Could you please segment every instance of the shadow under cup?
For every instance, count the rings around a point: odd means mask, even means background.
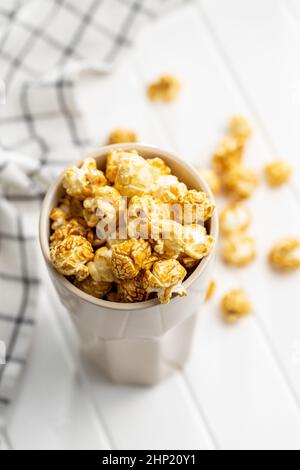
[[[63,175],[50,187],[43,203],[40,219],[40,244],[50,277],[61,301],[70,314],[80,339],[83,354],[99,368],[114,383],[153,385],[162,380],[175,370],[182,368],[189,356],[196,324],[204,302],[206,292],[213,275],[216,242],[211,254],[204,259],[184,283],[188,293],[187,297],[175,296],[168,305],[160,304],[157,298],[144,302],[129,304],[111,302],[95,298],[84,293],[56,271],[51,264],[49,246],[50,226],[49,213],[63,194],[62,181]],[[197,173],[197,171],[172,154],[154,147],[137,144],[126,144],[103,147],[88,155],[75,165],[79,166],[85,158],[91,157],[96,159],[99,169],[104,169],[108,152],[114,149],[135,150],[145,158],[161,157],[176,176],[190,188],[206,192],[213,198],[209,187]],[[218,218],[216,210],[208,226],[209,233],[218,241]]]

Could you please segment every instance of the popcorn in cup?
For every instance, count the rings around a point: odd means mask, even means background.
[[[172,154],[153,147],[136,144],[118,144],[101,148],[66,170],[50,188],[43,203],[40,220],[40,241],[43,255],[52,281],[61,301],[69,312],[79,336],[83,354],[101,370],[113,383],[152,385],[158,383],[173,372],[183,367],[189,356],[197,323],[213,273],[216,243],[218,238],[218,218],[212,194],[206,182],[194,169]],[[183,210],[186,202],[190,202],[187,222]],[[103,229],[103,220],[108,217],[110,230]],[[197,210],[203,208],[202,216]]]

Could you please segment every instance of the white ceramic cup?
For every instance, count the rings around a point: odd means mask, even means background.
[[[168,305],[161,305],[157,299],[131,304],[114,303],[92,297],[77,288],[53,268],[50,259],[49,246],[50,224],[49,216],[51,209],[55,207],[63,193],[62,174],[50,188],[43,203],[40,219],[40,243],[44,258],[51,278],[62,302],[69,312],[79,335],[84,355],[106,374],[111,381],[117,383],[155,385],[175,370],[182,368],[189,356],[197,320],[202,308],[208,286],[213,276],[215,248],[200,264],[184,284],[188,292],[188,297],[174,297]],[[103,147],[86,156],[95,158],[99,169],[104,169],[108,152],[115,148],[134,149],[145,158],[161,157],[171,169],[173,173],[191,189],[206,191],[213,198],[208,186],[194,169],[172,154],[154,147],[137,144],[125,144]],[[210,234],[218,240],[218,218],[216,210],[210,222]],[[75,164],[80,166],[84,158]]]

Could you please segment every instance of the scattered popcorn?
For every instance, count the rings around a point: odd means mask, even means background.
[[[219,176],[216,172],[209,168],[198,168],[197,170],[200,175],[205,181],[208,185],[213,193],[213,194],[217,196],[220,193],[222,184]]]
[[[93,249],[89,241],[81,236],[71,235],[50,247],[50,256],[54,267],[59,273],[65,276],[75,276],[76,280],[80,282],[85,280],[89,275],[89,271],[86,265],[94,256]]]
[[[144,274],[142,273],[135,278],[130,280],[125,280],[121,281],[118,285],[118,295],[119,301],[126,303],[140,302],[145,301],[147,297],[147,293],[144,287]]]
[[[137,154],[125,152],[119,155],[118,171],[115,177],[115,187],[120,193],[122,195],[130,198],[134,196],[141,196],[150,192],[154,184],[156,173],[152,166],[143,158]]]
[[[157,101],[170,102],[175,100],[178,96],[181,90],[181,85],[177,78],[171,75],[163,75],[158,81],[151,84],[148,88],[148,94],[149,98],[153,101]]]
[[[113,302],[141,302],[156,295],[162,303],[168,303],[174,294],[187,295],[182,283],[187,276],[213,248],[214,240],[207,232],[204,225],[212,216],[215,207],[208,195],[201,191],[189,190],[186,185],[177,178],[161,158],[144,158],[135,151],[118,149],[110,152],[107,157],[105,173],[97,169],[96,161],[88,158],[80,168],[72,167],[66,171],[63,181],[63,186],[66,192],[50,215],[51,222],[50,249],[53,266],[62,274],[70,278],[74,285],[89,295]],[[190,213],[190,222],[187,226],[184,214],[186,207]]]
[[[88,268],[90,275],[95,282],[105,282],[110,283],[115,282],[115,277],[113,272],[112,261],[112,250],[106,247],[102,247],[96,251],[94,258],[92,262],[88,263]]]
[[[228,195],[238,200],[250,198],[258,185],[258,179],[254,171],[243,166],[239,164],[239,166],[232,167],[229,171],[225,173],[223,182],[224,184],[224,188]]]
[[[289,163],[285,161],[278,160],[271,163],[265,167],[265,173],[266,179],[268,183],[271,187],[277,187],[282,185],[288,182],[292,173],[292,168]]]
[[[97,282],[91,277],[89,277],[82,282],[75,281],[74,284],[75,286],[87,294],[97,298],[102,299],[109,293],[111,289],[113,284],[109,282]]]
[[[108,140],[108,144],[113,144],[130,143],[134,143],[138,140],[136,132],[128,129],[115,129],[110,135]]]
[[[296,270],[300,268],[300,239],[295,238],[291,237],[285,237],[277,242],[272,249],[269,255],[269,260],[272,267],[280,271],[291,271]]]
[[[254,239],[248,235],[243,233],[234,233],[224,240],[222,248],[222,256],[225,262],[229,264],[237,267],[241,267],[245,266],[249,264],[255,259],[256,255],[256,243]]]
[[[216,283],[213,279],[210,283],[208,288],[206,292],[205,299],[206,302],[210,301],[214,295],[216,290]]]
[[[252,218],[250,210],[244,205],[238,202],[236,203],[232,203],[225,208],[220,215],[220,225],[221,233],[225,235],[229,235],[233,233],[246,231],[249,228]]]
[[[159,299],[161,303],[165,304],[169,303],[173,294],[178,294],[182,296],[188,295],[182,284],[183,281],[187,274],[185,269],[177,260],[165,260],[163,261],[159,261],[154,264],[151,270],[146,271],[144,278],[144,287],[148,294],[157,293]]]
[[[230,126],[230,134],[231,134],[233,138],[237,139],[237,141],[243,145],[245,144],[247,140],[251,137],[252,133],[252,130],[248,121],[245,117],[241,116],[235,116],[231,119]]]
[[[142,239],[139,240],[133,239],[131,240],[127,240],[121,244],[114,246],[112,250],[112,269],[115,276],[118,280],[130,280],[136,277],[142,269],[147,269],[147,264],[151,258],[151,248],[149,243]]]
[[[225,137],[220,143],[213,157],[212,164],[215,171],[221,174],[226,171],[230,170],[235,167],[241,164],[243,158],[244,148],[242,144],[236,139],[232,137]]]
[[[165,203],[174,204],[181,202],[188,192],[188,188],[184,183],[180,182],[176,176],[172,175],[166,175],[158,178],[155,182],[154,187],[152,193],[153,196],[158,199]]]
[[[242,290],[233,290],[226,294],[223,298],[221,304],[223,319],[228,323],[236,323],[244,317],[251,313],[252,309],[251,303],[246,293]]]
[[[68,169],[65,174],[63,182],[63,185],[68,195],[69,195],[80,200],[83,200],[89,197],[93,197],[95,194],[95,189],[100,186],[104,186],[108,183],[102,171],[97,169],[97,165],[95,160],[91,158],[85,160],[80,169],[75,166]]]

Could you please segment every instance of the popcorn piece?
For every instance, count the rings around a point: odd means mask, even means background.
[[[64,223],[63,225],[56,229],[50,237],[50,241],[52,245],[62,241],[71,235],[76,235],[81,236],[87,239],[92,244],[94,240],[94,233],[87,226],[84,219],[78,218],[72,218]]]
[[[255,259],[256,255],[256,243],[254,239],[246,234],[242,233],[236,233],[231,235],[224,241],[222,249],[222,255],[225,262],[231,265],[238,267],[242,267],[247,265]]]
[[[119,170],[119,165],[123,157],[123,156],[134,155],[138,155],[138,153],[134,150],[127,150],[125,151],[121,149],[116,149],[118,150],[112,150],[107,156],[105,175],[108,181],[113,184],[115,181],[117,174]]]
[[[64,176],[63,185],[66,190],[67,194],[71,196],[80,200],[83,200],[89,197],[94,197],[96,188],[107,185],[107,181],[102,171],[97,169],[97,165],[95,160],[91,158],[85,160],[81,167],[81,168],[74,166],[67,170]]]
[[[200,260],[209,255],[215,243],[215,239],[211,236],[207,234],[205,227],[197,224],[192,225],[184,226],[183,231],[183,241],[184,239],[183,248],[184,252],[189,258],[200,261]]]
[[[251,170],[241,165],[231,168],[224,176],[224,189],[229,195],[235,199],[246,199],[250,197],[253,193],[258,185],[258,179],[255,173]]]
[[[154,221],[151,225],[151,240],[155,241],[154,251],[156,254],[164,258],[179,258],[177,257],[185,251],[183,249],[184,245],[184,229],[182,225],[175,221],[169,220],[165,220],[160,222]]]
[[[147,269],[147,263],[151,257],[151,248],[149,243],[142,239],[139,240],[134,239],[128,240],[121,244],[114,246],[112,250],[112,267],[115,277],[120,280],[130,280],[136,277],[142,269]]]
[[[86,265],[94,256],[93,249],[89,241],[81,236],[71,235],[65,239],[55,244],[50,247],[50,255],[52,263],[56,270],[61,274],[65,276],[75,276],[78,282],[84,281],[89,275],[89,271]]]
[[[146,160],[137,154],[131,153],[122,153],[119,157],[118,170],[115,179],[115,188],[119,191],[122,196],[126,196],[130,198],[134,196],[141,196],[150,192],[155,180],[156,173]]]
[[[174,204],[181,202],[186,194],[188,193],[188,189],[186,185],[180,182],[176,176],[172,175],[166,175],[158,178],[155,182],[152,193],[153,196],[158,199],[165,203]]]
[[[138,140],[136,132],[128,129],[117,129],[113,131],[110,135],[108,140],[108,144],[134,143]]]
[[[245,144],[247,140],[251,137],[252,133],[252,130],[248,121],[245,117],[241,116],[235,116],[231,119],[230,126],[230,132],[233,137],[238,140],[241,144]]]
[[[249,228],[251,221],[251,212],[247,207],[240,203],[232,203],[223,210],[220,215],[220,226],[222,234],[229,235],[236,232],[240,232],[245,231]]]
[[[269,255],[269,260],[272,267],[280,271],[291,271],[296,270],[300,268],[300,240],[296,238],[291,237],[287,237],[278,241],[274,246],[271,251]]]
[[[89,273],[95,282],[107,282],[107,283],[116,281],[115,277],[113,273],[112,262],[112,250],[106,247],[102,247],[96,251],[93,261],[88,264]]]
[[[184,224],[193,224],[201,222],[205,222],[212,217],[213,213],[215,209],[215,205],[212,201],[210,197],[205,193],[194,190],[189,190],[182,200],[183,214],[183,220]]]
[[[228,323],[237,323],[241,319],[247,315],[251,313],[252,309],[251,303],[246,293],[242,290],[232,290],[223,297],[221,304],[222,312],[224,321]]]
[[[153,101],[157,101],[170,102],[175,100],[178,96],[181,90],[181,85],[177,78],[171,75],[163,75],[158,81],[151,84],[148,88],[148,94],[149,98]]]
[[[161,158],[154,158],[152,159],[147,159],[147,161],[153,169],[154,169],[158,176],[162,176],[169,175],[171,174],[171,170]]]
[[[64,225],[66,221],[72,217],[71,204],[71,199],[68,197],[66,197],[61,199],[59,203],[58,207],[52,209],[50,214],[50,218],[53,222],[51,226],[52,229],[55,230],[59,228],[63,225]]]
[[[243,158],[244,148],[242,144],[236,139],[232,137],[225,137],[220,143],[213,157],[212,163],[214,168],[217,173],[222,173],[231,169],[241,164]]]
[[[104,186],[96,190],[94,198],[89,198],[85,199],[84,204],[84,212],[83,210],[84,217],[89,227],[96,227],[99,222],[103,220],[107,225],[111,224],[117,220],[120,210],[125,210],[122,198],[119,192],[114,188],[110,186]]]
[[[112,283],[108,282],[97,282],[91,277],[89,277],[82,282],[75,281],[74,284],[75,286],[87,294],[97,298],[102,299],[109,293],[112,288]]]
[[[197,168],[198,172],[208,185],[215,196],[216,196],[220,193],[221,189],[221,180],[218,174],[214,171],[208,168]]]
[[[205,299],[206,302],[210,301],[214,295],[216,290],[216,283],[213,279],[210,283],[208,288],[206,292]]]
[[[143,272],[133,279],[121,281],[118,285],[118,298],[120,302],[126,303],[141,302],[146,300],[147,293],[144,287],[144,277]]]
[[[292,167],[288,162],[279,160],[273,162],[265,167],[265,174],[268,184],[272,187],[276,187],[280,186],[284,184],[289,180],[292,173]]]
[[[181,266],[179,262],[175,260],[165,260],[163,261],[159,261],[154,264],[151,270],[146,271],[144,278],[144,287],[148,294],[157,293],[159,299],[161,303],[168,304],[171,299],[173,294],[177,293],[181,296],[188,295],[182,284],[182,282],[185,278],[187,274],[186,270]]]
[[[128,207],[128,234],[130,238],[141,238],[148,239],[151,235],[151,224],[153,220],[157,222],[171,218],[170,217],[170,210],[168,205],[163,203],[149,195],[145,195],[143,196],[134,196],[130,201]]]
[[[52,209],[50,214],[50,218],[53,222],[51,226],[52,229],[55,230],[59,228],[65,224],[68,219],[75,218],[82,218],[83,214],[83,209],[81,201],[75,199],[68,196],[66,196],[59,201],[58,207]]]

